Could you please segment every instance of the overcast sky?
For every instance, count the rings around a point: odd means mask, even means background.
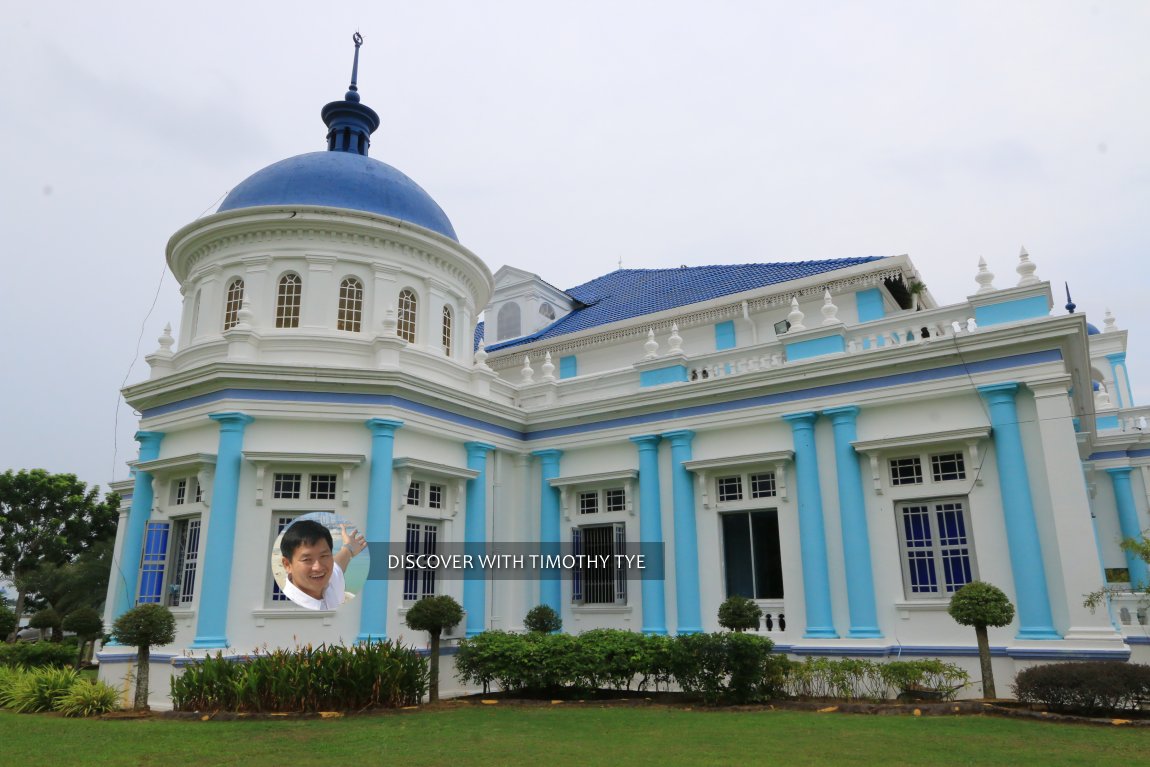
[[[598,2],[229,2],[5,3],[0,24],[0,322],[4,371],[0,385],[0,469],[41,467],[97,483],[126,478],[137,417],[117,400],[121,383],[142,381],[163,325],[179,321],[181,296],[163,261],[166,241],[177,229],[213,209],[234,185],[271,162],[324,147],[320,107],[346,90],[355,28],[364,34],[359,91],[383,119],[371,155],[409,174],[441,204],[463,243],[496,270],[504,264],[525,268],[566,289],[618,267],[639,268],[909,254],[937,301],[955,303],[974,293],[977,259],[984,255],[1001,288],[1015,284],[1018,249],[1025,244],[1043,279],[1070,286],[1080,309],[1100,328],[1107,306],[1131,335],[1129,366],[1139,404],[1150,396],[1150,321],[1146,258],[1150,253],[1150,4],[1143,2]]]

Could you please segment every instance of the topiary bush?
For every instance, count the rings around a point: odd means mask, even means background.
[[[42,631],[46,629],[51,630],[51,640],[58,643],[62,638],[61,627],[61,617],[53,608],[44,608],[33,614],[29,620],[28,626]]]
[[[47,642],[20,642],[8,644],[0,644],[0,666],[14,666],[26,668],[47,667],[59,667],[68,665],[75,660],[75,648],[62,644]]]
[[[428,632],[430,639],[430,669],[429,702],[434,703],[438,701],[440,644],[441,636],[444,631],[450,631],[464,619],[464,611],[455,599],[447,595],[438,595],[420,599],[407,611],[406,622],[409,627],[415,630]]]
[[[1150,698],[1150,666],[1117,661],[1095,661],[1058,663],[1031,667],[1017,674],[1013,686],[1014,695],[1022,702],[1041,704],[1055,710],[1070,711],[1094,714],[1112,714],[1125,710],[1137,708]]]
[[[975,628],[982,675],[984,698],[996,698],[987,627],[998,627],[1008,625],[1013,619],[1015,610],[1008,597],[997,586],[981,581],[972,581],[962,587],[952,595],[947,612],[961,625],[971,626]]]
[[[733,595],[727,598],[720,606],[718,612],[718,622],[723,627],[736,632],[759,629],[762,615],[762,610],[754,601],[744,596]]]
[[[79,668],[83,661],[85,651],[89,642],[93,642],[102,636],[104,627],[102,616],[94,608],[79,608],[67,614],[62,621],[62,629],[72,632],[76,635],[78,649],[76,658],[75,667]]]
[[[143,604],[126,611],[115,620],[111,633],[116,642],[123,645],[137,647],[137,655],[135,707],[138,711],[148,709],[150,654],[151,646],[160,646],[172,643],[175,638],[176,626],[174,617],[168,608],[157,604]]]
[[[553,633],[562,630],[562,620],[559,614],[549,606],[540,604],[529,610],[524,619],[524,627],[529,631],[539,633]]]

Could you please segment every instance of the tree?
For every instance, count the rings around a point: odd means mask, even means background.
[[[63,564],[43,562],[17,580],[26,592],[25,608],[32,604],[55,609],[62,616],[81,608],[102,608],[106,597],[108,580],[111,572],[114,543],[114,533],[100,540],[95,542],[72,561]]]
[[[75,633],[79,641],[76,668],[79,669],[82,665],[87,645],[100,637],[103,633],[103,619],[99,612],[89,607],[83,607],[73,611],[66,615],[62,622],[63,629]]]
[[[998,627],[1008,625],[1014,618],[1014,608],[1009,599],[1000,589],[988,583],[980,581],[971,581],[953,594],[948,610],[949,614],[961,625],[973,626],[976,632],[983,682],[984,698],[996,698],[987,630],[988,626]]]
[[[552,633],[562,630],[562,619],[556,611],[549,606],[540,604],[529,610],[524,619],[524,625],[530,632],[541,633]]]
[[[438,701],[440,638],[444,630],[449,631],[462,621],[464,616],[463,609],[452,597],[445,595],[426,597],[418,601],[410,608],[406,616],[406,624],[414,630],[428,632],[431,639],[429,702],[434,703]]]
[[[52,630],[51,641],[56,642],[62,641],[61,618],[59,614],[54,610],[50,608],[45,608],[33,614],[28,623],[29,627],[42,630],[47,629]]]
[[[175,618],[167,607],[156,604],[143,604],[129,610],[116,619],[111,634],[118,644],[137,647],[137,674],[134,707],[138,710],[148,710],[148,685],[150,654],[150,647],[169,644],[175,640]]]
[[[15,471],[9,470],[0,476],[0,574],[11,579],[18,590],[14,610],[18,616],[23,615],[26,590],[21,585],[21,579],[43,563],[64,564],[72,561],[95,542],[114,534],[118,516],[119,496],[110,492],[101,502],[98,488],[90,489],[71,474],[51,474],[41,469]]]
[[[0,641],[9,636],[17,630],[18,620],[14,612],[5,605],[0,605]]]
[[[727,598],[720,606],[718,613],[718,621],[720,625],[730,630],[741,633],[747,630],[759,630],[762,613],[761,608],[750,599],[744,596],[733,595]]]

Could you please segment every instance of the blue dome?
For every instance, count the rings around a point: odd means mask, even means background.
[[[346,151],[322,151],[292,157],[273,164],[255,173],[234,188],[219,207],[219,212],[259,206],[308,205],[347,209],[379,214],[421,226],[458,241],[451,223],[439,205],[417,184],[399,170],[367,156]]]
[[[1100,330],[1095,326],[1088,322],[1086,324],[1088,335],[1093,335],[1100,334]]]

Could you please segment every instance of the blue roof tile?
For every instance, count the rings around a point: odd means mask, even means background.
[[[534,334],[488,345],[487,350],[492,351],[573,333],[608,324],[776,284],[783,283],[878,260],[883,257],[861,257],[814,261],[686,267],[663,269],[621,269],[564,291],[579,303],[574,310]],[[482,331],[477,328],[477,343]]]

